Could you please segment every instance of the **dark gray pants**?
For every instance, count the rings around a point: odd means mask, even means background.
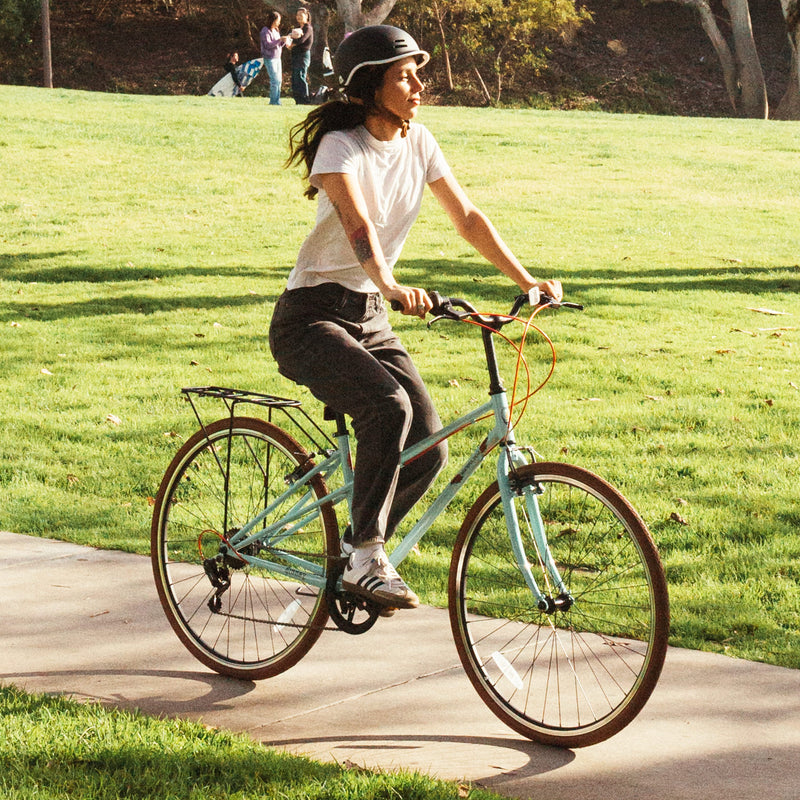
[[[352,292],[337,284],[327,283],[318,286],[285,291],[276,304],[270,327],[270,347],[282,375],[309,388],[315,397],[334,410],[351,416],[357,443],[354,472],[352,523],[354,543],[385,542],[401,520],[428,489],[447,459],[447,447],[444,441],[399,470],[399,461],[402,450],[441,428],[440,421],[417,369],[390,326],[381,295]]]

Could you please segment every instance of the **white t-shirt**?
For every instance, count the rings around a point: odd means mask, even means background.
[[[415,123],[409,127],[407,137],[389,141],[381,141],[372,136],[363,125],[351,130],[329,132],[322,138],[311,171],[310,182],[319,189],[317,214],[315,227],[301,246],[296,264],[289,276],[287,288],[292,289],[333,282],[357,292],[378,292],[377,288],[360,265],[334,208],[321,186],[318,175],[330,173],[347,173],[355,176],[363,192],[370,218],[374,225],[388,266],[394,268],[411,227],[419,212],[425,186],[450,173],[450,168],[432,134],[423,126]]]

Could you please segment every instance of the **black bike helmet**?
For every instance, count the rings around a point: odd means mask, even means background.
[[[354,76],[360,68],[372,65],[384,65],[414,55],[419,66],[426,64],[430,58],[429,53],[419,48],[416,42],[408,33],[397,27],[386,25],[377,25],[360,28],[343,40],[337,49],[334,58],[334,68],[340,89],[346,89]]]

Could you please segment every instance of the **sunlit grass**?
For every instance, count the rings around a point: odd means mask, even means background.
[[[797,124],[483,109],[428,108],[421,112],[471,196],[486,210],[522,260],[538,275],[558,277],[587,311],[539,317],[539,324],[555,342],[559,360],[553,380],[531,401],[519,435],[545,458],[577,462],[619,485],[649,524],[665,562],[672,595],[672,643],[800,667],[799,513],[797,503],[800,397],[797,223],[800,210]],[[152,498],[171,455],[198,424],[179,397],[180,386],[213,383],[310,398],[276,373],[266,342],[270,313],[314,214],[314,204],[302,199],[299,175],[282,170],[288,127],[299,119],[299,108],[268,109],[258,97],[231,104],[208,98],[153,98],[0,87],[0,488],[0,528],[146,553]],[[429,197],[397,268],[404,281],[470,298],[483,310],[507,310],[513,290],[457,236]],[[396,326],[424,374],[444,419],[486,399],[476,331],[444,323],[431,329],[395,315]],[[493,475],[487,466],[421,544],[422,555],[402,570],[429,602],[443,603],[449,548],[469,504]],[[527,353],[536,384],[549,367],[549,350],[531,334]],[[475,431],[452,441],[450,473],[483,434]],[[203,411],[213,418],[221,412],[209,403]]]

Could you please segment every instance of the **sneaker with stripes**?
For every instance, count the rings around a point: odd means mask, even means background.
[[[366,554],[356,548],[351,556],[342,578],[343,586],[346,590],[393,608],[416,608],[419,604],[419,598],[405,583],[390,562],[382,546]]]

